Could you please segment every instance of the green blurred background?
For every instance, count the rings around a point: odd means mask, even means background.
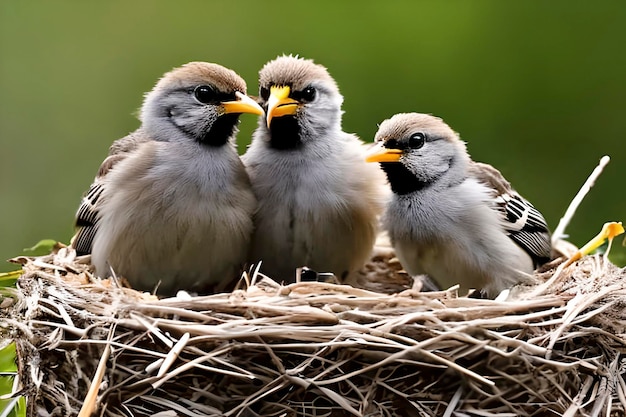
[[[565,1],[537,2],[471,1],[341,2],[336,0],[309,2],[283,1],[16,1],[0,1],[0,259],[11,258],[44,237],[69,242],[74,214],[82,193],[87,189],[111,142],[139,126],[135,115],[144,94],[166,70],[192,60],[215,61],[235,70],[247,80],[250,93],[257,93],[257,70],[267,61],[283,53],[299,54],[327,66],[344,93],[344,129],[371,141],[379,122],[397,112],[418,111],[442,116],[466,140],[473,158],[496,165],[518,189],[543,212],[552,229],[600,157],[608,153],[613,159],[567,229],[574,243],[581,245],[597,233],[606,220],[626,220],[626,200],[623,194],[626,114],[626,2]],[[239,140],[243,150],[256,124],[255,116],[243,115]],[[12,269],[11,265],[2,263],[0,270]]]

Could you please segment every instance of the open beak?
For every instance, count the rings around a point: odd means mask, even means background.
[[[367,153],[365,158],[366,162],[399,162],[400,159],[403,153],[403,151],[399,149],[389,149],[384,147],[382,142],[381,142],[375,146]]]
[[[221,104],[223,114],[234,113],[248,113],[260,115],[263,115],[264,113],[263,109],[253,99],[242,93],[236,90],[235,95],[237,100],[233,101],[223,102]]]
[[[298,108],[299,102],[290,98],[289,99],[290,90],[290,86],[272,86],[270,89],[270,96],[268,101],[267,118],[267,126],[269,127],[273,118],[289,115],[294,115]]]

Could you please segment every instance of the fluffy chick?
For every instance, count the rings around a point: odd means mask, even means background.
[[[472,161],[464,144],[453,130],[439,118],[424,114],[410,113],[395,115],[381,124],[375,138],[378,145],[367,157],[367,162],[378,162],[387,175],[394,195],[388,206],[384,221],[398,257],[410,275],[426,274],[444,288],[457,284],[466,289],[472,288],[482,290],[478,294],[493,298],[503,290],[521,282],[531,282],[534,268],[549,259],[551,248],[549,231],[542,215],[526,200],[517,193],[497,170],[489,165]]]
[[[134,288],[170,295],[178,290],[203,291],[233,279],[246,259],[253,228],[252,217],[256,202],[249,180],[234,144],[239,114],[244,113],[264,114],[260,106],[246,95],[246,84],[236,73],[217,64],[198,62],[191,62],[164,75],[146,96],[141,111],[141,126],[127,136],[114,142],[93,183],[83,199],[76,215],[77,234],[71,243],[79,254],[90,254],[97,275],[104,278],[114,274],[125,277]]]
[[[255,216],[255,232],[253,237],[251,262],[262,262],[261,270],[272,278],[288,282],[294,282],[296,268],[303,266],[322,272],[332,272],[341,280],[363,265],[373,246],[377,234],[378,218],[384,206],[385,186],[384,175],[364,162],[365,146],[356,136],[342,131],[341,120],[343,98],[335,82],[326,69],[310,60],[289,56],[281,56],[265,65],[260,72],[260,101],[266,112],[266,118],[260,120],[249,149],[243,157],[259,206]]]

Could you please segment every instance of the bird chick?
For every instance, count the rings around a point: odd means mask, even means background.
[[[77,233],[71,243],[79,254],[90,254],[97,275],[104,278],[114,274],[125,277],[134,288],[170,295],[178,290],[203,291],[234,278],[246,259],[253,228],[252,215],[257,205],[249,180],[234,144],[239,115],[243,113],[263,114],[262,108],[246,94],[246,83],[236,73],[217,64],[192,61],[165,74],[146,96],[140,114],[141,126],[127,136],[114,142],[93,183],[83,199],[76,215]]]
[[[305,266],[320,272],[332,272],[342,280],[363,265],[373,246],[377,234],[378,218],[384,207],[385,180],[380,171],[364,162],[366,147],[356,136],[342,131],[341,120],[343,98],[334,80],[324,67],[309,60],[291,56],[282,56],[267,63],[259,72],[260,100],[266,112],[266,118],[260,120],[249,148],[243,157],[259,206],[254,218],[255,226],[250,261],[256,262],[262,261],[261,271],[275,279],[293,283],[296,268]]]
[[[387,176],[394,195],[388,206],[384,219],[384,225],[388,230],[398,258],[410,275],[426,274],[444,288],[459,284],[465,289],[480,289],[483,295],[493,298],[503,290],[521,282],[532,282],[532,272],[536,266],[549,260],[551,248],[550,237],[546,222],[540,212],[516,192],[497,170],[491,166],[471,160],[465,145],[451,128],[439,118],[423,114],[410,113],[395,115],[381,124],[375,138],[378,145],[367,157],[367,162],[378,162]]]

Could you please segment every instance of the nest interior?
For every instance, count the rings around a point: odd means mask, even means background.
[[[19,259],[24,271],[9,305],[2,303],[3,332],[17,342],[21,394],[27,396],[28,416],[77,416],[101,363],[106,365],[97,391],[96,416],[462,416],[625,415],[626,287],[625,272],[600,256],[587,257],[567,267],[556,262],[538,276],[540,285],[515,289],[506,302],[459,297],[455,289],[424,294],[411,289],[397,268],[378,268],[378,264],[393,265],[392,255],[385,254],[369,266],[358,281],[369,281],[370,289],[308,281],[285,286],[253,273],[244,289],[209,296],[160,299],[92,277],[85,259],[78,258],[66,247],[51,256]],[[367,280],[373,274],[384,278]]]

